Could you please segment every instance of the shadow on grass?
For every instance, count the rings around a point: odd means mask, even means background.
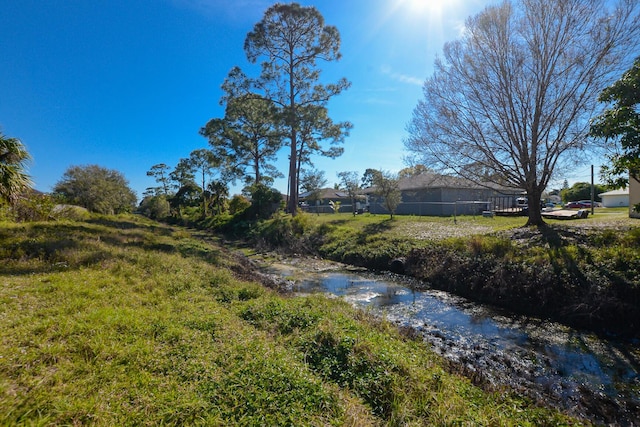
[[[349,217],[349,219],[333,219],[326,222],[330,224],[335,226],[344,225],[350,223],[353,221],[352,217]]]
[[[580,263],[575,256],[580,256],[581,252],[569,251],[567,248],[571,242],[578,242],[582,238],[579,233],[565,229],[558,229],[545,225],[538,228],[542,238],[542,242],[549,246],[549,259],[553,267],[556,272],[567,271],[581,283],[585,283],[587,279],[580,267]],[[587,257],[589,255],[583,252],[583,256]]]
[[[552,307],[552,311],[548,315],[556,316],[559,321],[578,327],[585,328],[601,333],[613,333],[631,337],[638,337],[638,331],[640,308],[640,288],[634,284],[634,266],[615,261],[616,255],[608,255],[611,259],[607,262],[598,261],[598,255],[593,252],[598,249],[592,242],[604,238],[597,232],[587,233],[580,229],[543,226],[538,229],[541,241],[534,244],[548,247],[546,251],[554,276],[537,289],[540,305]],[[615,252],[616,242],[605,236],[604,241],[610,242],[607,246]]]
[[[170,254],[178,253],[184,257],[194,257],[216,265],[221,262],[222,250],[213,245],[194,239],[162,238],[172,235],[173,229],[157,226],[141,224],[128,220],[98,218],[82,223],[45,223],[5,230],[0,237],[0,244],[3,248],[0,252],[0,275],[23,275],[72,270],[99,264],[109,259],[122,258],[122,249],[125,249],[125,257],[136,263],[136,257],[126,252],[128,248]],[[104,228],[94,227],[88,224],[99,224]]]
[[[79,250],[79,244],[77,240],[66,238],[58,238],[42,239],[27,238],[13,243],[3,248],[3,261],[0,265],[0,274],[15,275],[26,275],[30,274],[64,270],[69,265],[59,255],[71,251],[75,251]]]
[[[393,223],[391,219],[387,218],[378,223],[374,223],[365,225],[362,229],[364,233],[373,234],[382,233],[391,230]]]
[[[86,220],[87,223],[100,225],[111,228],[122,229],[147,229],[149,226],[133,221],[135,220],[120,218],[115,218],[97,217]]]
[[[99,225],[118,230],[128,230],[137,229],[163,235],[170,235],[173,231],[173,229],[166,227],[162,227],[151,224],[144,224],[133,219],[114,217],[95,217],[97,218],[92,218],[85,221],[86,223],[91,224]]]

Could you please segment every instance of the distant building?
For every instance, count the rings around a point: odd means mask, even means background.
[[[468,180],[453,176],[442,175],[430,172],[426,172],[421,174],[401,179],[398,184],[403,198],[396,210],[396,214],[405,215],[449,216],[458,215],[478,215],[488,210],[516,208],[516,199],[522,195],[521,191],[499,187],[493,184],[479,185]],[[376,214],[388,214],[379,196],[375,195],[375,188],[368,188],[363,190],[363,194],[367,195],[369,212]]]
[[[611,208],[614,207],[629,207],[629,187],[626,188],[614,190],[599,194],[598,196],[601,198],[603,207]]]
[[[634,207],[640,204],[640,182],[632,177],[630,177],[629,182],[629,216],[633,218],[640,218],[640,210],[635,210]]]
[[[549,195],[547,198],[549,202],[554,204],[558,205],[562,203],[562,200],[560,196],[555,194],[553,195]]]
[[[340,212],[352,212],[351,199],[348,194],[348,193],[342,190],[337,190],[333,188],[325,188],[319,190],[318,194],[314,196],[311,192],[306,192],[299,194],[299,200],[303,210],[315,213],[333,213],[333,209],[330,204],[330,202],[340,202]]]

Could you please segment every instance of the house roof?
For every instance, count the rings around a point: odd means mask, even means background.
[[[610,196],[629,195],[629,187],[624,188],[626,189],[619,189],[606,192],[602,193],[599,194],[600,197],[605,196]]]
[[[513,192],[518,190],[505,188],[489,182],[482,185],[464,178],[448,175],[443,175],[431,172],[426,172],[419,174],[399,179],[398,187],[401,191],[410,190],[416,190],[428,188],[449,188],[472,189],[484,189],[488,188],[503,192]],[[376,189],[371,187],[363,190],[364,194],[373,193]]]
[[[333,188],[325,188],[320,190],[318,199],[336,199],[349,198],[348,194],[341,190],[337,190]],[[299,198],[304,199],[308,197],[313,192],[306,192],[299,194]]]
[[[435,188],[439,187],[454,188],[474,188],[479,186],[470,181],[457,177],[427,172],[421,174],[403,178],[399,182],[399,186],[400,190],[410,190],[426,188]]]

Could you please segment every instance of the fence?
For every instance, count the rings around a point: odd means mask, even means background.
[[[492,201],[455,201],[451,202],[402,202],[398,206],[394,214],[401,215],[434,216],[482,215],[486,211],[490,211],[494,209],[494,205]],[[356,212],[359,213],[369,212],[373,214],[389,215],[389,211],[380,203],[374,202],[368,205],[362,204],[356,204]],[[315,205],[303,206],[303,210],[312,213],[334,213],[333,207],[327,204]],[[339,209],[339,213],[351,213],[353,204],[347,203],[342,203]]]
[[[399,204],[396,210],[396,214],[403,215],[432,216],[448,216],[469,215],[481,215],[483,211],[490,209],[491,204],[487,201],[454,201],[450,202],[403,202]],[[371,203],[369,212],[379,214],[390,213],[381,203]]]

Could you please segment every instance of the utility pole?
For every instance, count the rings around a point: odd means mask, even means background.
[[[591,165],[591,213],[592,217],[594,214],[595,204],[595,200],[594,175],[594,167],[595,166]]]

